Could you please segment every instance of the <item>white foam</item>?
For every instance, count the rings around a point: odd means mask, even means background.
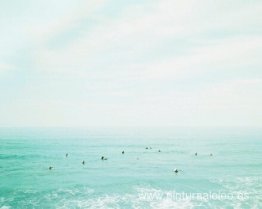
[[[10,206],[4,206],[0,207],[0,209],[10,209],[12,207]]]
[[[101,209],[111,209],[130,208],[139,209],[143,208],[158,209],[158,208],[165,209],[171,209],[175,208],[180,209],[190,209],[194,208],[195,204],[189,199],[185,200],[177,200],[170,198],[163,198],[147,199],[142,197],[140,193],[154,193],[162,191],[157,189],[151,188],[136,188],[134,193],[130,193],[122,195],[119,194],[105,195],[97,197],[88,198],[88,195],[86,198],[74,199],[65,199],[59,202],[56,208],[62,209],[69,208],[73,208],[78,207],[76,208]]]
[[[149,187],[134,187],[130,192],[122,194],[115,193],[111,194],[97,194],[93,189],[82,187],[83,188],[67,189],[59,189],[50,193],[46,194],[41,198],[37,197],[37,196],[27,203],[31,206],[37,207],[43,205],[41,204],[52,206],[52,208],[63,209],[74,208],[85,209],[115,209],[126,208],[139,209],[143,208],[148,209],[174,209],[172,208],[181,209],[213,208],[215,209],[228,208],[238,209],[245,207],[255,209],[262,208],[259,198],[249,199],[246,201],[240,201],[236,199],[213,201],[211,199],[177,198],[171,194],[177,193],[175,191],[165,190]],[[235,183],[241,181],[246,181],[250,182],[250,179],[234,179]],[[10,209],[10,206],[2,206],[0,209]],[[231,188],[231,190],[226,190],[234,192],[236,188]],[[222,182],[229,181],[224,179]]]

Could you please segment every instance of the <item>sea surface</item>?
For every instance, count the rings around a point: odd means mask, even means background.
[[[192,209],[197,208],[228,209],[232,208],[245,209],[262,209],[262,131],[254,128],[158,128],[121,128],[71,128],[5,128],[0,129],[0,209],[17,209],[80,208],[115,208],[155,208],[159,209],[172,208]],[[101,160],[101,156],[105,156],[109,160]],[[178,173],[174,173],[174,169],[178,169]],[[54,168],[49,170],[50,165]]]

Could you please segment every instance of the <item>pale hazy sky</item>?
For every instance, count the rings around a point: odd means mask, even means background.
[[[262,126],[262,0],[256,0],[88,0],[0,0],[0,126],[94,126],[120,125],[163,126],[167,125],[186,126],[206,125],[217,126]]]

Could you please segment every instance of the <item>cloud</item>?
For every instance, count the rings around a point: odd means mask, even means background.
[[[13,69],[13,66],[9,64],[4,63],[0,63],[0,74],[3,73],[7,72]]]
[[[123,2],[120,6],[113,1],[80,1],[57,2],[44,10],[49,3],[43,3],[43,13],[40,6],[32,5],[13,18],[10,24],[3,24],[1,57],[4,63],[12,63],[12,66],[0,63],[0,72],[6,72],[11,69],[17,70],[1,87],[3,93],[16,102],[0,102],[2,118],[10,118],[4,124],[70,125],[93,124],[126,124],[131,125],[137,123],[151,125],[164,124],[168,125],[225,124],[261,124],[260,114],[261,99],[261,61],[260,57],[262,45],[261,32],[261,1],[224,1],[192,0],[180,1],[176,0]],[[9,95],[4,91],[13,85]],[[35,11],[32,15],[29,11]]]
[[[261,60],[258,55],[262,53],[261,49],[262,47],[262,37],[242,37],[233,39],[232,38],[219,40],[206,46],[202,46],[194,48],[189,52],[185,55],[175,57],[170,59],[164,60],[158,63],[151,63],[142,67],[147,70],[145,72],[145,77],[147,76],[153,79],[174,79],[183,77],[187,76],[198,75],[202,73],[216,71],[230,71],[237,72],[240,68],[249,67],[257,67],[261,65]]]
[[[100,72],[103,71],[125,71],[125,68],[134,73],[134,77],[142,72],[142,74],[147,74],[151,77],[168,77],[173,73],[183,74],[197,71],[196,68],[211,67],[212,64],[227,65],[227,67],[237,64],[251,62],[251,58],[243,59],[250,52],[258,51],[255,44],[261,44],[261,39],[254,34],[249,34],[243,37],[235,32],[246,29],[251,32],[250,23],[257,17],[259,17],[258,12],[261,7],[260,3],[250,4],[234,8],[236,4],[231,4],[230,10],[215,10],[215,6],[220,6],[225,7],[224,3],[215,2],[213,6],[205,1],[200,2],[191,0],[183,2],[179,1],[158,1],[151,4],[153,5],[137,5],[123,10],[121,15],[116,19],[99,19],[96,26],[81,31],[81,36],[71,40],[71,43],[62,48],[50,48],[43,43],[36,51],[34,60],[35,60],[36,69],[50,73],[67,73],[81,76],[86,75],[95,74],[94,71]],[[71,28],[74,21],[65,22],[62,31],[66,31],[66,28]],[[224,33],[223,37],[212,37],[212,32]],[[167,57],[163,57],[164,49],[171,50],[171,53]],[[155,58],[159,47],[161,50],[157,59],[150,58],[151,53]],[[178,54],[171,55],[175,48],[178,48]],[[79,17],[79,21],[87,18],[88,12],[86,18],[84,15]],[[54,37],[58,35],[54,30],[50,30]],[[80,24],[89,24],[88,21]],[[168,42],[174,43],[168,46]],[[239,22],[244,23],[239,26]],[[191,43],[189,47],[187,43]]]

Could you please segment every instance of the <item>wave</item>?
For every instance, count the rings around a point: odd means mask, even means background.
[[[47,192],[45,194],[41,193],[35,193],[31,191],[27,191],[23,192],[23,200],[20,199],[20,202],[16,199],[11,202],[2,201],[2,207],[0,204],[0,209],[25,208],[33,208],[38,209],[42,208],[71,209],[118,209],[122,208],[131,209],[174,209],[172,208],[181,209],[188,209],[211,208],[217,209],[230,208],[242,208],[240,209],[249,208],[253,208],[255,209],[262,208],[262,204],[259,198],[239,199],[235,198],[231,199],[213,199],[209,197],[202,197],[198,195],[192,196],[187,196],[190,194],[183,194],[175,191],[158,189],[159,188],[145,187],[133,187],[132,191],[125,193],[111,193],[105,194],[88,187],[81,187],[83,188],[63,189],[59,189]],[[22,192],[22,190],[13,195],[19,196]],[[12,206],[16,202],[19,207]],[[32,192],[34,194],[32,195],[24,197]],[[225,180],[221,183],[225,184]]]

